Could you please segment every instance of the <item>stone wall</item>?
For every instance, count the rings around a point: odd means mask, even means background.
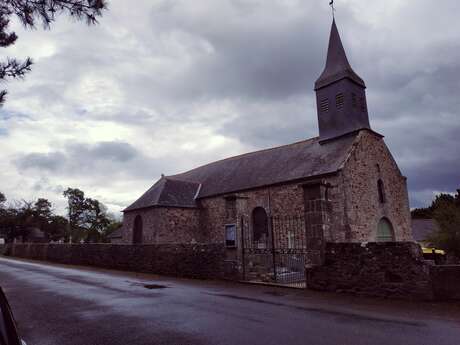
[[[431,266],[430,271],[433,284],[433,289],[434,295],[437,300],[460,300],[460,265],[442,265],[440,266]]]
[[[225,251],[223,245],[188,245],[184,244],[178,245],[124,245],[102,244],[8,244],[6,255],[23,258],[47,261],[64,264],[96,266],[96,267],[152,273],[170,276],[204,279],[215,279],[222,278],[225,270],[224,263]]]
[[[392,223],[395,233],[395,241],[412,241],[410,213],[406,181],[382,138],[368,131],[361,131],[356,140],[350,156],[345,164],[341,174],[342,183],[338,184],[337,194],[342,195],[346,214],[345,223],[350,228],[348,241],[357,242],[368,242],[375,241],[377,236],[377,227],[380,220],[385,217]],[[380,178],[383,182],[385,198],[384,204],[380,202],[377,184]]]
[[[344,292],[362,295],[393,298],[425,300],[431,300],[433,296],[430,273],[430,268],[424,261],[420,246],[413,242],[389,242],[387,243],[369,243],[365,244],[351,243],[327,243],[326,248],[324,265],[307,269],[307,282],[308,288],[315,290],[338,292]]]
[[[153,207],[144,209],[127,212],[124,214],[123,227],[122,231],[123,235],[123,243],[128,244],[132,243],[133,235],[134,221],[137,216],[141,216],[143,225],[143,243],[148,244],[166,244],[189,243],[199,243],[205,241],[203,232],[199,225],[199,220],[200,214],[198,209],[192,208],[175,208]]]

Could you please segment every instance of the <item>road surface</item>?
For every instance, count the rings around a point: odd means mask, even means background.
[[[15,260],[0,257],[0,283],[8,297],[23,337],[29,345],[151,345],[162,344],[181,345],[216,344],[311,345],[397,345],[456,345],[460,344],[460,305],[452,304],[415,303],[369,299],[297,290],[219,282],[207,282],[160,277],[156,276]]]

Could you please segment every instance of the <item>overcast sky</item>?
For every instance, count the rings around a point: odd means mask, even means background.
[[[161,174],[175,174],[215,160],[250,151],[286,144],[318,135],[317,121],[313,85],[324,66],[332,15],[327,0],[110,0],[108,10],[95,28],[63,18],[50,30],[25,31],[15,22],[13,26],[19,37],[15,46],[3,50],[3,55],[34,58],[35,64],[25,80],[8,83],[9,97],[0,112],[0,190],[11,200],[45,197],[53,202],[58,212],[64,211],[63,189],[69,186],[83,189],[88,196],[99,199],[115,212],[129,205],[159,178]],[[460,187],[460,25],[458,0],[347,0],[336,0],[336,20],[350,61],[354,69],[366,81],[371,128],[383,135],[402,171],[408,178],[411,207],[426,206],[436,192],[451,192]]]

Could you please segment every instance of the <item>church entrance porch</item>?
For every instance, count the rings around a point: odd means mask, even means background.
[[[259,212],[250,219],[246,217],[241,218],[242,237],[241,241],[242,251],[243,280],[247,282],[262,283],[280,285],[298,288],[306,288],[306,267],[310,264],[312,257],[316,254],[309,245],[311,238],[307,233],[304,215],[265,217]],[[313,242],[317,243],[318,239]]]

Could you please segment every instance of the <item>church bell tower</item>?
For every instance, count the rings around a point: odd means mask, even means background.
[[[364,81],[355,73],[349,63],[334,19],[332,25],[329,42],[326,65],[324,70],[321,75],[315,83],[315,88],[317,100],[317,110],[319,126],[320,142],[325,142],[362,129],[370,129],[365,90],[366,88]]]

